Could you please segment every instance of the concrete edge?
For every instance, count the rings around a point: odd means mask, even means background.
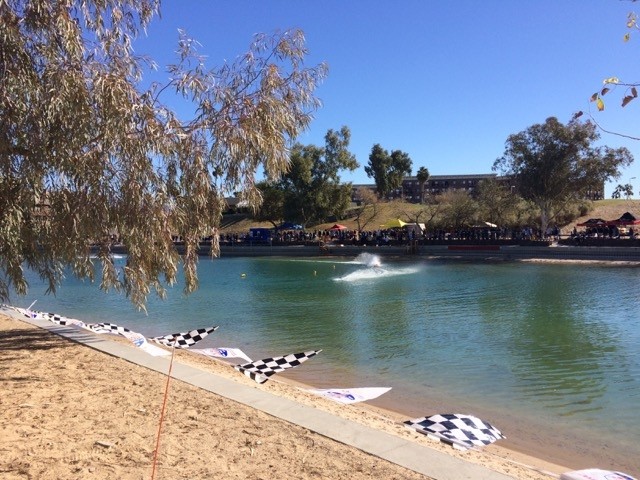
[[[435,480],[505,480],[513,478],[487,468],[390,434],[268,392],[247,386],[179,362],[174,359],[172,377],[204,390],[261,411],[367,453],[429,477]],[[111,341],[101,335],[71,327],[55,325],[45,320],[29,319],[14,311],[2,308],[2,314],[49,331],[60,336],[94,349],[166,375],[169,368],[169,357],[154,357],[133,346]]]

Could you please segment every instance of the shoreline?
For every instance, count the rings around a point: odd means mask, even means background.
[[[616,469],[634,473],[638,471],[637,460],[634,460],[635,454],[631,454],[626,462],[605,462],[608,451],[620,457],[620,452],[607,445],[605,441],[584,440],[573,435],[571,438],[562,432],[561,425],[555,433],[543,432],[529,428],[521,422],[515,422],[513,417],[505,422],[495,411],[488,413],[479,408],[480,404],[467,401],[465,406],[456,409],[461,413],[471,413],[488,420],[503,431],[507,436],[507,440],[498,442],[497,448],[506,444],[510,444],[515,440],[529,441],[531,432],[535,440],[532,444],[535,448],[531,450],[531,444],[512,449],[518,452],[529,452],[533,458],[551,460],[556,464],[564,465],[555,472],[593,467]],[[399,405],[404,409],[404,414],[398,414],[400,418],[396,418],[395,423],[400,423],[404,420],[438,412],[452,412],[463,398],[445,398],[430,391],[426,396],[417,397],[425,408],[405,409],[410,404],[401,401]],[[344,383],[344,378],[314,378],[313,374],[307,376],[307,368],[302,368],[287,372],[281,376],[277,375],[277,381],[287,382],[289,378],[296,378],[315,386],[311,388],[329,388]],[[550,261],[546,259],[528,259],[521,262],[526,262],[575,263],[602,264],[606,265],[619,266],[619,262],[606,262],[586,260],[576,260]],[[583,459],[592,460],[591,462],[579,464],[572,463],[571,454],[568,455],[568,461],[558,460],[557,454],[562,454],[561,458],[567,458],[566,450],[572,450],[580,452]],[[376,404],[386,404],[385,399],[391,399],[392,395],[400,390],[395,388],[390,395],[385,395],[380,399],[368,402],[367,407]],[[114,315],[112,321],[119,323],[123,320]],[[318,402],[318,397],[313,396],[310,403],[314,404]],[[85,319],[80,309],[76,314],[80,318]],[[54,310],[52,310],[65,316],[68,312]],[[525,461],[521,462],[530,465],[535,462]],[[591,452],[598,449],[595,455],[591,456]],[[318,385],[313,385],[319,381],[324,384]],[[394,413],[393,408],[385,409]],[[363,382],[376,384],[375,378],[372,382]],[[633,465],[625,469],[624,465]],[[589,446],[590,450],[585,449],[585,445]],[[232,371],[231,376],[238,374]],[[195,355],[185,351],[187,355]],[[393,401],[397,401],[399,397],[395,397]],[[416,257],[406,259],[411,261]],[[397,388],[401,385],[392,385]],[[212,359],[207,359],[208,364]],[[506,409],[505,414],[510,413]],[[130,326],[124,322],[123,325]],[[144,332],[154,334],[154,332]],[[348,383],[353,383],[353,379]],[[405,395],[405,399],[410,398]],[[226,376],[229,372],[225,371]],[[114,339],[118,337],[110,337]]]
[[[387,257],[436,259],[451,260],[487,260],[491,261],[502,260],[506,261],[533,260],[565,261],[570,260],[580,261],[623,262],[640,263],[640,239],[637,244],[631,245],[622,244],[608,245],[589,244],[581,245],[547,242],[513,243],[454,241],[408,245],[372,245],[328,244],[324,246],[304,244],[277,244],[273,245],[229,244],[220,244],[220,256],[239,257],[267,257],[272,256],[295,257],[324,257],[329,258],[349,256],[357,257],[359,254],[366,253]],[[126,247],[119,245],[111,247],[111,254],[126,255]],[[209,246],[201,245],[199,256],[205,257],[210,255]],[[178,244],[177,250],[180,254],[183,248]]]
[[[430,393],[428,398],[422,398],[417,402],[410,396],[398,396],[397,391],[393,390],[387,394],[363,404],[363,408],[375,411],[400,426],[406,420],[436,413],[464,413],[476,415],[498,428],[506,435],[505,439],[491,445],[491,454],[508,462],[513,461],[554,478],[567,471],[594,468],[616,471],[624,471],[630,474],[637,473],[638,465],[634,447],[626,448],[617,448],[609,444],[605,436],[588,431],[582,432],[568,431],[561,426],[549,427],[545,422],[537,423],[529,417],[519,417],[508,411],[499,412],[487,405],[483,405],[471,399],[464,401],[438,393]],[[277,379],[282,383],[299,385],[303,388],[329,388],[333,385],[340,384],[340,379],[324,381],[322,386],[312,386],[313,376],[301,368]]]
[[[343,244],[330,245],[323,250],[316,246],[298,245],[237,245],[233,246],[221,245],[220,257],[264,257],[275,256],[288,257],[333,258],[349,256],[356,257],[361,254],[366,253],[383,257],[393,257],[407,259],[468,260],[475,261],[523,261],[527,260],[546,261],[583,261],[640,263],[640,247],[632,246],[578,246],[553,244],[548,246],[530,245],[514,245],[482,244],[452,242],[412,247],[407,245],[367,246],[358,246]],[[203,251],[199,254],[207,257],[208,251]]]
[[[400,414],[381,408],[365,404],[352,405],[347,407],[300,390],[308,386],[280,376],[261,387],[248,379],[245,381],[256,388],[265,389],[278,395],[292,399],[297,402],[326,410],[335,415],[351,419],[400,436],[410,437],[412,441],[422,443],[432,448],[474,463],[488,465],[494,470],[523,479],[548,479],[570,469],[562,466],[552,464],[541,459],[532,457],[494,444],[480,451],[459,452],[448,446],[431,441],[424,436],[408,429],[399,423]],[[240,376],[231,368],[229,363],[219,360],[203,357],[188,351],[177,351],[176,358],[180,361],[237,381],[244,381],[245,377]],[[12,317],[0,318],[0,323],[4,328],[21,329],[28,324]],[[75,370],[82,367],[73,364],[75,359],[68,359],[63,367],[67,370]],[[127,341],[114,336],[107,336],[108,340],[127,343]],[[63,343],[65,339],[57,338],[54,343]],[[183,388],[176,386],[177,382],[173,384],[172,389]],[[84,392],[88,397],[92,396],[92,392]],[[4,449],[0,440],[0,452]],[[215,396],[207,393],[206,397]],[[84,348],[79,344],[76,348]],[[46,359],[46,352],[39,352],[44,354]]]

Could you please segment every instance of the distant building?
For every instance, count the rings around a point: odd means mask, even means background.
[[[496,174],[467,174],[463,175],[431,175],[424,186],[424,192],[425,196],[435,196],[443,193],[448,190],[454,189],[467,191],[469,194],[474,195],[480,181],[495,179],[508,183],[508,177],[500,177]],[[403,179],[401,188],[392,191],[389,195],[389,199],[395,199],[402,198],[407,201],[416,203],[420,202],[421,197],[420,192],[420,183],[416,176],[408,176]],[[358,189],[363,188],[368,188],[375,192],[376,188],[375,184],[360,184],[352,186],[352,201],[358,201],[357,194]]]
[[[472,196],[476,195],[477,188],[480,182],[484,180],[495,180],[513,190],[516,187],[511,185],[510,177],[506,176],[500,176],[493,174],[437,175],[430,176],[424,187],[424,193],[425,197],[439,195],[448,190],[463,190],[467,192]],[[403,179],[401,188],[392,191],[389,195],[389,199],[397,199],[401,198],[409,202],[417,203],[421,200],[420,189],[420,184],[416,176],[408,176]],[[599,188],[587,192],[585,198],[591,200],[600,200],[604,198],[604,181]],[[376,188],[375,184],[354,184],[352,187],[352,201],[359,202],[357,191],[361,188],[367,188],[375,192]]]

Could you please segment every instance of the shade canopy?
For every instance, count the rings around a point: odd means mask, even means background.
[[[615,220],[609,222],[608,221],[609,225],[618,226],[632,225],[636,225],[640,224],[640,220],[637,220],[635,216],[634,216],[629,212],[625,212],[622,216]]]
[[[397,228],[401,228],[406,225],[407,225],[407,223],[399,219],[391,219],[381,226],[381,228],[386,229]]]
[[[584,227],[602,227],[607,226],[608,222],[600,218],[591,218],[583,222],[577,224],[577,226]]]
[[[347,227],[343,225],[339,224],[335,224],[328,230],[345,230]]]

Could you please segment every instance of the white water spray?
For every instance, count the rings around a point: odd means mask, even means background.
[[[356,257],[355,262],[361,264],[365,265],[371,268],[381,268],[382,264],[379,256],[374,254],[368,253],[361,253]]]

